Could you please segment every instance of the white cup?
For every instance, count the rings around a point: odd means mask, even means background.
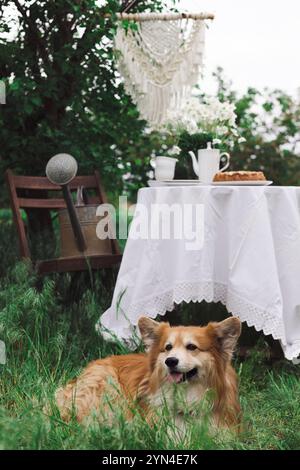
[[[159,181],[172,180],[174,179],[176,162],[178,161],[178,159],[170,157],[163,156],[159,156],[154,158],[150,161],[151,165],[155,170],[155,179]]]

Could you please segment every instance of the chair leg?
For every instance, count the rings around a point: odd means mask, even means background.
[[[43,290],[44,282],[44,277],[39,274],[38,273],[35,281],[34,286],[38,293],[39,291],[39,293]]]
[[[82,278],[85,277],[86,272],[79,271],[77,272],[71,273],[71,280],[69,290],[70,296],[68,300],[74,302],[78,302],[80,299],[82,295],[82,290],[81,288],[83,284]]]

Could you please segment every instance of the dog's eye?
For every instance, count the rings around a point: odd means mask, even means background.
[[[166,351],[170,351],[172,349],[172,345],[171,344],[167,344],[165,348]]]
[[[187,349],[192,351],[197,349],[197,346],[191,343],[187,345],[186,348]]]

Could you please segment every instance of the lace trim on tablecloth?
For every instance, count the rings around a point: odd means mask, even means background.
[[[127,305],[125,298],[122,307],[122,311],[126,312],[127,324],[136,325],[139,317],[143,315],[154,318],[158,315],[164,316],[167,311],[172,311],[175,305],[184,302],[200,302],[204,300],[208,302],[220,302],[225,305],[229,313],[239,318],[242,322],[246,322],[248,326],[253,327],[258,331],[263,331],[265,335],[272,335],[274,339],[279,339],[286,345],[285,332],[283,322],[276,312],[268,311],[247,301],[238,295],[228,289],[226,285],[218,282],[210,281],[203,282],[183,282],[176,284],[173,288],[159,294],[145,298],[141,301],[137,303]],[[118,336],[128,340],[129,329],[121,324],[121,329],[116,327],[118,331],[114,332]],[[102,330],[101,325],[97,328]]]
[[[300,340],[298,340],[291,344],[282,344],[282,348],[284,352],[286,359],[291,360],[295,360],[300,354]],[[298,364],[300,363],[300,360],[298,360],[293,363]]]

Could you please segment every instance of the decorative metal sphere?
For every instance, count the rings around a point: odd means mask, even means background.
[[[53,183],[59,185],[65,185],[69,183],[76,175],[78,168],[77,162],[74,157],[68,154],[63,153],[53,156],[48,162],[46,168],[46,174],[49,180]]]

